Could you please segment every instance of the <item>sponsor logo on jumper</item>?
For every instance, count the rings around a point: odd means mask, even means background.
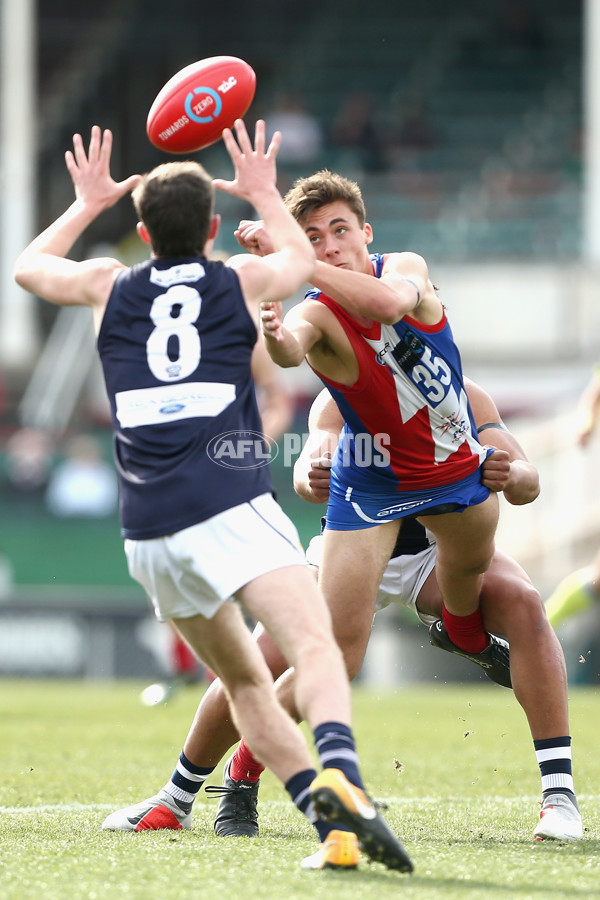
[[[407,331],[400,342],[395,346],[391,352],[399,367],[404,371],[408,373],[422,358],[425,348],[424,342],[413,332]]]
[[[451,417],[447,417],[441,429],[441,433],[444,435],[450,435],[453,443],[461,443],[464,436],[468,433],[469,429],[468,424],[465,419],[459,419]]]
[[[196,282],[205,276],[205,270],[201,263],[195,262],[193,263],[179,264],[163,270],[157,269],[152,265],[149,278],[150,282],[162,287],[168,287],[176,284]]]
[[[376,362],[381,365],[386,365],[384,357],[392,350],[392,346],[390,342],[386,341],[382,349],[377,352],[376,357]]]

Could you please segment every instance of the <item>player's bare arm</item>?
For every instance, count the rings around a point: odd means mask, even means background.
[[[112,132],[93,126],[88,150],[86,154],[81,135],[75,134],[73,140],[73,150],[65,153],[66,165],[74,185],[76,199],[65,212],[28,245],[16,261],[14,275],[18,283],[25,289],[59,305],[86,305],[102,311],[110,293],[115,274],[124,267],[117,259],[106,258],[77,262],[65,258],[76,241],[96,218],[134,188],[141,178],[135,174],[120,182],[114,181],[110,174],[110,162],[112,147]]]
[[[323,236],[321,232],[341,227],[336,217],[329,225],[310,223],[305,229],[319,257],[312,283],[346,309],[352,314],[392,324],[397,321],[405,314],[419,307],[423,316],[427,310],[435,323],[441,316],[441,308],[429,279],[425,260],[416,254],[407,252],[390,254],[386,259],[381,278],[373,281],[368,255],[363,256],[364,272],[348,267],[342,251],[340,256],[327,254],[320,246]],[[242,220],[235,232],[235,237],[243,248],[256,255],[265,256],[273,252],[273,246],[270,234],[263,221]],[[370,226],[365,225],[364,247],[371,237]],[[348,230],[359,227],[352,221],[348,221]]]
[[[536,499],[540,492],[539,474],[535,466],[528,460],[524,450],[512,433],[507,429],[492,398],[478,385],[465,377],[465,386],[481,443],[496,449],[482,464],[482,483],[494,492],[503,492],[506,499],[513,505],[524,505]]]
[[[267,256],[245,255],[232,257],[227,264],[237,270],[244,295],[248,303],[255,306],[266,300],[279,301],[292,295],[312,276],[315,261],[314,252],[305,234],[286,208],[276,185],[276,157],[282,135],[277,131],[265,150],[265,124],[263,120],[256,122],[254,148],[242,120],[236,120],[235,135],[227,128],[223,133],[223,140],[234,165],[234,177],[233,181],[213,180],[214,187],[239,197],[252,204],[258,212],[272,238],[273,252]]]
[[[351,385],[355,383],[359,374],[358,362],[351,344],[342,326],[332,312],[323,304],[314,300],[305,300],[291,309],[282,322],[280,305],[263,304],[261,319],[266,346],[273,360],[283,367],[299,366],[306,357],[312,366],[325,376],[340,383]]]
[[[434,324],[441,319],[442,308],[429,280],[425,260],[416,254],[400,253],[388,255],[380,279],[375,279],[370,271],[366,272],[351,270],[333,263],[317,262],[313,284],[338,303],[351,314],[387,324],[393,324],[409,313],[423,321]]]
[[[298,495],[309,502],[316,503],[325,502],[329,496],[329,481],[333,455],[336,449],[343,420],[339,411],[328,390],[324,389],[317,396],[311,406],[308,421],[309,436],[294,465],[293,474],[293,486]]]
[[[286,317],[284,322],[281,302],[264,302],[261,307],[260,315],[262,332],[267,350],[273,361],[284,368],[300,366],[307,352],[322,338],[322,334],[318,327],[307,318],[301,305],[294,307]]]

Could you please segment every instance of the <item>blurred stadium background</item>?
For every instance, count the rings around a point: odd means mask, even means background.
[[[95,0],[1,0],[0,154],[3,201],[0,213],[0,503],[0,673],[98,677],[151,676],[163,666],[144,598],[127,576],[115,509],[92,515],[50,507],[45,484],[79,435],[93,438],[100,457],[110,462],[110,429],[87,310],[59,311],[21,292],[12,281],[12,263],[23,246],[70,203],[73,191],[63,161],[75,130],[86,136],[94,122],[115,131],[113,174],[119,179],[165,160],[145,137],[145,117],[158,88],[182,66],[209,55],[243,56],[257,71],[258,89],[247,122],[260,116],[284,128],[280,170],[282,190],[298,176],[328,165],[361,182],[378,250],[412,249],[424,255],[448,309],[466,372],[492,393],[504,418],[541,470],[542,496],[529,508],[513,509],[503,502],[498,543],[524,565],[545,597],[567,572],[588,562],[600,543],[598,441],[585,452],[575,449],[572,436],[574,404],[600,354],[599,264],[600,260],[600,76],[597,49],[600,44],[600,0],[492,0],[483,4],[470,0],[383,0],[368,7],[357,0],[262,0],[254,4],[201,5],[184,0]],[[391,613],[376,626],[364,677],[387,683],[430,676],[465,677],[464,666],[422,650],[427,635],[407,616]],[[99,219],[74,251],[80,258],[108,251],[131,263],[144,255],[135,237],[133,207],[125,201]],[[571,680],[598,680],[598,618],[563,628]],[[295,498],[282,456],[273,464],[278,496],[307,541],[319,525],[314,511]],[[306,368],[284,374],[296,399],[296,433],[304,433],[308,405],[320,386]],[[218,250],[234,251],[233,227],[251,211],[224,195],[216,200],[223,219]],[[213,175],[228,177],[231,167],[221,145],[196,155]]]

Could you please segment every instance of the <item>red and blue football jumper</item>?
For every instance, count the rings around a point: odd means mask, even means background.
[[[393,325],[374,322],[367,326],[361,324],[324,293],[313,289],[305,297],[324,303],[338,319],[349,339],[358,360],[359,376],[353,386],[342,385],[317,373],[332,394],[345,421],[332,468],[326,527],[341,530],[361,528],[440,507],[456,510],[483,502],[490,493],[480,481],[480,467],[488,452],[479,443],[463,380],[461,359],[444,312],[438,324],[426,325],[407,315]],[[385,257],[381,254],[372,254],[373,275],[380,278]]]

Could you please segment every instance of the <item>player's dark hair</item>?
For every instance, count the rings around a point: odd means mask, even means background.
[[[137,215],[148,231],[154,255],[161,257],[202,256],[209,234],[214,205],[214,194],[211,178],[201,165],[192,161],[164,163],[147,173],[133,191],[132,196]]]
[[[359,186],[353,181],[327,169],[323,169],[310,176],[297,179],[285,195],[284,200],[286,206],[297,221],[302,224],[313,211],[326,205],[339,201],[345,202],[356,216],[361,227],[365,224],[366,216],[365,206]]]

